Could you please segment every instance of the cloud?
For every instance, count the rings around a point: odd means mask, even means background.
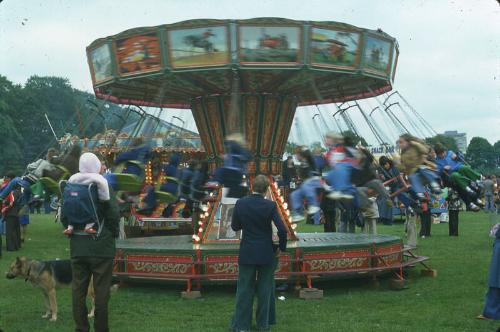
[[[195,18],[247,18],[263,16],[287,17],[295,19],[340,21],[372,29],[381,28],[398,40],[401,52],[397,69],[395,85],[437,131],[452,130],[466,131],[469,136],[482,135],[492,142],[500,139],[499,120],[500,116],[500,7],[493,1],[372,1],[339,1],[319,0],[259,1],[257,6],[255,2],[227,0],[209,1],[195,0],[171,1],[105,1],[92,0],[84,2],[64,1],[4,1],[0,7],[0,41],[2,48],[0,55],[0,72],[17,83],[24,83],[31,74],[66,76],[76,88],[92,91],[91,81],[84,48],[95,39],[115,34],[133,27],[157,25]],[[307,111],[299,111],[300,122],[304,124],[306,140],[317,140],[318,135]],[[353,115],[365,131],[362,120]],[[385,128],[389,136],[392,129]]]

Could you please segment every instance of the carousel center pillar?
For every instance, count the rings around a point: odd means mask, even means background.
[[[297,105],[296,99],[292,97],[285,97],[268,94],[240,94],[237,99],[230,95],[203,97],[194,99],[191,104],[192,112],[203,144],[206,150],[208,159],[214,166],[220,164],[224,151],[224,138],[229,134],[234,132],[234,128],[241,128],[247,143],[247,147],[255,157],[248,165],[248,171],[250,175],[257,174],[278,175],[281,170],[281,160],[289,134]],[[232,107],[232,101],[238,100],[240,107]],[[237,108],[240,114],[233,114]]]

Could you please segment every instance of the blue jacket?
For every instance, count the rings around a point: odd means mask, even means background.
[[[165,175],[169,177],[173,177],[177,178],[179,176],[178,167],[180,163],[180,156],[177,154],[172,154],[169,161],[163,168],[163,171]]]
[[[252,155],[247,149],[243,147],[235,141],[226,141],[225,144],[226,153],[224,156],[224,167],[226,168],[235,169],[241,172],[241,173],[246,174],[246,165],[248,161],[252,159]]]
[[[321,175],[326,166],[326,161],[322,155],[314,155],[313,157],[314,159],[316,171]]]
[[[444,158],[441,158],[437,156],[435,160],[436,164],[437,165],[440,172],[443,172],[445,166],[450,166],[450,170],[447,172],[450,174],[458,170],[464,164],[458,159],[458,155],[455,160],[451,158],[454,154],[450,149],[446,154]]]
[[[272,221],[278,230],[279,242],[279,247],[281,251],[286,251],[287,235],[287,231],[285,226],[280,217],[276,203],[266,199],[261,194],[253,194],[240,199],[236,203],[233,213],[231,226],[234,231],[242,230],[242,239],[240,244],[239,259],[239,264],[253,264],[257,265],[270,264],[274,263],[275,251],[276,247],[273,243],[272,236]]]

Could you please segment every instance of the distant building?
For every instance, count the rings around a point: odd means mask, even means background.
[[[445,131],[442,135],[454,138],[455,141],[458,147],[459,151],[465,153],[467,148],[467,140],[466,133],[460,133],[457,131]]]

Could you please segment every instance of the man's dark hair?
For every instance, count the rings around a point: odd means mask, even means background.
[[[252,183],[252,191],[257,193],[264,194],[267,190],[270,184],[269,180],[266,176],[261,174],[262,175],[257,175],[254,179]]]
[[[440,154],[446,151],[446,148],[443,146],[444,145],[438,142],[434,146],[434,150],[436,154]]]

